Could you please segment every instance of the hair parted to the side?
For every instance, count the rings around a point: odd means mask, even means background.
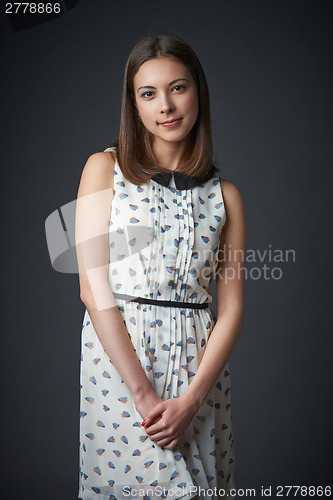
[[[137,111],[135,106],[134,85],[134,78],[141,65],[148,60],[162,56],[174,59],[183,64],[190,72],[196,84],[198,96],[198,118],[190,133],[190,143],[192,147],[189,155],[181,170],[183,174],[197,178],[202,182],[218,170],[213,163],[213,145],[211,129],[209,92],[205,75],[199,60],[190,45],[174,35],[164,34],[155,36],[147,36],[136,45],[130,54],[126,65],[123,86],[119,138],[109,146],[116,146],[116,154],[118,163],[125,177],[131,182],[138,185],[146,182],[158,172],[165,172],[166,170],[156,164],[152,149],[152,135],[137,117]]]

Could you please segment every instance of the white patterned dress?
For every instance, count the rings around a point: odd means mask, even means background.
[[[140,186],[127,181],[116,161],[114,177],[114,192],[109,227],[110,259],[109,282],[136,353],[155,393],[164,400],[181,396],[193,379],[204,353],[207,342],[214,325],[214,317],[208,305],[213,299],[208,291],[216,269],[220,235],[226,220],[226,215],[220,178],[216,177],[188,189],[177,189],[173,173],[168,187],[152,179]],[[169,498],[191,498],[197,495],[208,499],[201,491],[215,488],[227,491],[235,487],[235,453],[232,433],[230,379],[227,363],[176,448],[168,450],[154,444],[141,426],[142,418],[136,409],[130,392],[104,350],[86,309],[82,327],[80,390],[79,498],[101,500],[142,498],[146,500]],[[193,304],[208,303],[204,309],[146,304],[130,301],[134,297],[146,297],[154,300],[184,302]],[[209,498],[219,498],[211,493]]]

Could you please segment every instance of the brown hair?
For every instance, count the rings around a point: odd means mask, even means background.
[[[188,44],[176,36],[165,34],[163,35],[145,37],[136,45],[130,54],[125,69],[122,98],[119,138],[110,145],[116,147],[117,161],[125,177],[134,184],[138,185],[147,181],[158,172],[167,172],[164,168],[157,165],[152,151],[151,134],[137,117],[134,92],[134,77],[142,64],[151,59],[162,56],[174,59],[183,64],[190,72],[196,84],[198,96],[198,118],[190,133],[190,143],[192,147],[189,156],[180,171],[190,177],[194,177],[203,182],[218,170],[213,163],[213,146],[211,130],[209,94],[207,82],[201,65],[195,53]]]

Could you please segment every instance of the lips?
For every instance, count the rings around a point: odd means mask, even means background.
[[[178,124],[181,120],[183,118],[178,118],[180,119],[171,120],[160,123],[163,126],[169,128],[173,127],[178,125]]]
[[[159,123],[161,124],[168,124],[181,120],[179,119],[172,119],[174,120],[170,120],[163,122]]]

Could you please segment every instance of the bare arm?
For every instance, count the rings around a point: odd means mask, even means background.
[[[240,334],[242,325],[244,305],[244,260],[246,233],[244,208],[241,193],[233,183],[223,181],[223,194],[227,215],[227,219],[221,234],[219,255],[221,255],[224,249],[229,249],[222,261],[218,263],[216,274],[218,316],[217,321],[209,337],[203,357],[196,373],[191,383],[184,393],[184,397],[198,409],[202,404],[228,360]]]
[[[80,296],[87,309],[95,330],[105,351],[132,394],[136,407],[144,419],[145,413],[155,404],[161,401],[154,392],[136,354],[110,286],[108,279],[109,265],[109,223],[113,196],[114,168],[114,160],[109,152],[101,152],[90,156],[83,171],[78,192],[76,211],[75,233],[80,285]]]

